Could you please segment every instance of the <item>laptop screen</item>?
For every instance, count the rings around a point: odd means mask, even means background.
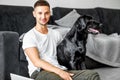
[[[10,72],[11,80],[35,80],[30,78],[29,78],[18,75],[11,73]]]

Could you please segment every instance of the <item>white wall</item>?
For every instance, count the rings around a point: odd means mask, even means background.
[[[112,8],[116,8],[120,9],[120,0],[47,0],[51,3],[52,7],[57,6],[71,7],[77,7],[82,8],[86,8],[99,7],[105,7]]]
[[[98,7],[102,7],[111,8],[120,9],[120,0],[48,0],[49,4],[50,2],[51,7],[59,6],[66,7],[83,8],[89,8]],[[29,6],[33,6],[33,5],[36,0],[0,0],[0,4],[9,5],[14,5]]]

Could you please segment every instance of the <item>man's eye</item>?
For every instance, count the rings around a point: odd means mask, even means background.
[[[48,12],[46,12],[46,15],[51,14]]]

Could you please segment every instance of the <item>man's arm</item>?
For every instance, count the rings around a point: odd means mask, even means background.
[[[27,48],[24,50],[27,55],[30,59],[32,61],[33,65],[39,68],[41,68],[47,71],[53,72],[59,75],[59,76],[65,80],[72,80],[71,76],[74,74],[72,74],[67,72],[62,70],[63,69],[58,68],[53,65],[52,65],[49,63],[41,59],[40,58],[39,53],[36,47],[30,47],[32,48]]]

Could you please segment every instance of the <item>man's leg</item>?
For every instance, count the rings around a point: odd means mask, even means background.
[[[92,70],[72,70],[69,72],[74,73],[74,74],[73,78],[72,76],[73,80],[100,80],[100,77],[98,73]]]
[[[35,79],[36,80],[62,80],[64,79],[60,78],[61,77],[57,75],[57,74],[43,70],[39,72],[37,71],[33,72],[33,75],[32,73],[31,78]]]
[[[72,76],[72,79],[75,80],[100,80],[99,74],[97,72],[90,70],[72,70],[67,72],[75,73],[74,74],[74,76]],[[35,71],[32,75],[31,78],[35,79],[36,80],[64,80],[60,78],[61,77],[56,74],[51,72],[50,72],[42,70],[43,71],[39,72]]]

